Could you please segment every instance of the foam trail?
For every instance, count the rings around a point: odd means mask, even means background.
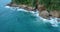
[[[28,11],[24,9],[20,8],[18,9],[17,10],[17,11],[21,11],[28,12],[32,13],[34,17],[35,16],[38,17],[39,15],[39,11],[34,12],[36,11]]]
[[[55,19],[51,18],[51,21],[48,21],[53,25],[51,26],[58,27],[58,23],[57,18],[53,18]]]
[[[30,11],[33,15],[34,16],[39,17],[39,11],[34,12],[36,11]]]
[[[39,18],[45,22],[47,22],[52,23],[50,24],[54,27],[58,27],[58,23],[57,18],[52,19],[54,18],[50,18],[50,20],[42,18],[42,17]]]
[[[35,11],[29,11],[33,14],[35,14],[33,15],[38,17],[45,22],[47,22],[52,23],[50,24],[54,27],[58,27],[58,23],[59,23],[57,20],[57,18],[52,18],[51,16],[50,20],[44,18],[40,16],[39,17],[39,12],[38,11],[34,12]]]
[[[8,8],[13,10],[17,9],[15,7],[5,6],[5,8]]]
[[[21,11],[28,12],[27,10],[20,8],[18,9],[17,10],[17,11]]]
[[[28,12],[27,10],[17,7],[15,7],[5,6],[5,8],[9,8],[13,10],[21,11]]]
[[[35,11],[28,11],[24,9],[17,7],[15,7],[5,6],[5,8],[10,8],[10,9],[19,11],[30,12],[30,13],[38,15],[38,11],[34,12]]]
[[[10,6],[5,6],[5,8],[10,8]]]
[[[50,24],[54,27],[58,27],[58,23],[57,18],[54,18],[54,20],[51,16],[50,20],[44,18],[40,16],[39,15],[39,11],[33,12],[35,11],[28,11],[24,9],[18,7],[14,7],[6,6],[6,8],[11,8],[9,9],[20,11],[29,12],[33,14],[33,16],[39,17],[39,18],[45,22],[47,22],[52,23]]]

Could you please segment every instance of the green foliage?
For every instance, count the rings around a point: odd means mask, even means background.
[[[41,4],[44,4],[47,9],[50,10],[60,10],[60,0],[39,0],[40,5]],[[36,1],[37,0],[12,0],[12,2],[15,2],[17,4],[24,4],[32,6],[35,6],[36,4],[35,5]]]
[[[32,5],[31,1],[33,0],[14,0],[11,2],[15,2],[17,4],[23,4]]]

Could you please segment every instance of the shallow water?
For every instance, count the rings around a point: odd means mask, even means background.
[[[60,32],[60,26],[56,27],[51,26],[51,24],[47,22],[47,23],[43,21],[43,20],[38,17],[36,17],[31,13],[20,11],[14,10],[16,9],[5,8],[5,5],[11,1],[12,0],[0,0],[0,32]]]

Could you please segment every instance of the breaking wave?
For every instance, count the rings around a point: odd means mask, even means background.
[[[59,19],[60,20],[59,18],[55,18],[50,17],[50,20],[43,18],[40,16],[39,15],[39,11],[37,10],[36,12],[32,11],[28,11],[24,9],[18,7],[14,7],[6,6],[4,7],[7,8],[18,11],[29,12],[33,14],[33,16],[35,16],[42,20],[44,20],[42,21],[47,23],[48,21],[51,25],[51,26],[56,27],[60,26],[58,25],[60,22],[60,21],[57,20]]]

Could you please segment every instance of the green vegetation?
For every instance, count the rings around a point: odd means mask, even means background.
[[[40,0],[40,3],[45,5],[48,10],[60,10],[60,0]]]
[[[32,3],[32,0],[13,0],[11,1],[17,4],[23,4],[30,5],[31,7]]]
[[[39,0],[39,4],[44,4],[45,6],[48,10],[60,10],[60,0]],[[11,1],[17,4],[25,4],[31,6],[35,6],[36,0],[13,0]]]

